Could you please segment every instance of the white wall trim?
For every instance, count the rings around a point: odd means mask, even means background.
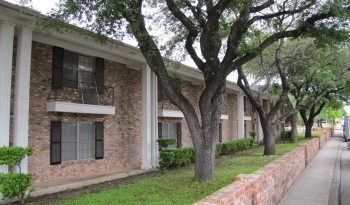
[[[226,114],[222,114],[220,119],[223,120],[228,120],[229,118],[230,117]]]
[[[171,110],[158,109],[158,117],[162,117],[177,118],[183,118],[184,116],[182,112],[181,111]]]
[[[47,104],[47,111],[50,112],[58,112],[75,113],[94,114],[104,114],[115,115],[115,107],[113,106],[105,106],[97,105],[83,104],[64,102],[58,102],[53,101],[45,103]]]
[[[244,116],[244,120],[249,121],[251,121],[252,117],[250,116]]]

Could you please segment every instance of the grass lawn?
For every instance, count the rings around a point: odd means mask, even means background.
[[[225,186],[233,182],[236,175],[243,173],[247,174],[252,173],[275,159],[296,147],[297,145],[305,142],[310,139],[299,137],[298,142],[293,144],[287,143],[276,144],[276,155],[272,156],[262,156],[263,152],[263,146],[255,147],[250,150],[240,152],[233,155],[219,157],[217,160],[216,175],[216,179],[208,182],[193,182],[194,171],[194,165],[188,167],[166,172],[158,172],[150,176],[136,180],[130,183],[123,184],[115,188],[102,190],[97,193],[86,194],[54,201],[47,201],[43,204],[76,205],[95,205],[106,204],[110,205],[114,204],[118,205],[131,204],[139,205],[160,204],[165,205],[169,204],[173,205],[177,204],[182,205],[187,204],[191,204],[203,198]]]

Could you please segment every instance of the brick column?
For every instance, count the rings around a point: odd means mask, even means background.
[[[23,27],[18,30],[17,45],[16,69],[15,86],[14,114],[14,131],[13,144],[14,146],[27,147],[28,145],[29,114],[29,102],[30,80],[31,56],[32,34],[32,30],[28,28]],[[21,173],[28,173],[28,161],[27,157],[22,160],[21,165]],[[18,167],[19,166],[15,166],[15,171],[18,172],[20,171]]]
[[[238,132],[237,134],[238,138],[244,138],[245,134],[244,125],[244,97],[242,93],[238,93],[237,96],[237,114],[238,128]]]
[[[155,75],[148,66],[142,67],[142,164],[141,169],[151,169],[156,167],[158,163],[158,148],[156,140],[158,135],[157,132],[157,80]]]
[[[10,112],[11,90],[11,84],[12,62],[13,45],[14,37],[14,29],[15,25],[7,22],[2,21],[0,24],[0,146],[9,146],[10,124]],[[0,166],[0,173],[8,173],[8,166]]]

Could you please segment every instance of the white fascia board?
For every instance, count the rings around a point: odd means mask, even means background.
[[[74,113],[93,114],[102,114],[115,115],[115,107],[113,106],[105,106],[97,105],[83,104],[73,103],[61,102],[57,102],[51,101],[53,102],[47,102],[47,111],[50,112],[57,112]]]
[[[251,121],[251,116],[244,116],[244,120]]]
[[[159,109],[158,112],[158,117],[162,117],[177,118],[183,118],[184,116],[182,112],[181,111],[171,110],[167,110]]]
[[[224,114],[222,114],[220,119],[223,120],[228,120],[229,119],[228,115]]]

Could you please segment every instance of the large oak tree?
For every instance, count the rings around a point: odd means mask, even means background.
[[[294,0],[290,1],[256,0],[166,0],[159,1],[145,0],[61,0],[55,16],[68,21],[72,20],[97,33],[110,36],[120,36],[121,32],[126,32],[134,36],[142,53],[151,69],[157,76],[162,87],[169,100],[179,108],[185,116],[190,132],[196,154],[195,180],[208,180],[214,178],[215,162],[215,144],[219,129],[219,124],[226,87],[226,79],[228,75],[259,55],[261,51],[280,39],[291,37],[297,37],[307,33],[314,35],[336,33],[337,29],[344,28],[340,25],[347,16],[349,11],[349,3],[345,1],[338,1]],[[172,54],[175,50],[185,52],[184,56],[189,56],[204,76],[204,88],[197,105],[191,104],[187,98],[178,91],[172,82],[165,65],[164,54]],[[258,33],[262,30],[273,30],[274,20],[283,17],[293,19],[292,24],[282,30],[274,32],[267,36],[257,45],[250,44],[249,36]],[[195,106],[199,107],[200,113],[196,112]],[[154,31],[159,31],[165,35],[159,35]],[[271,152],[267,154],[275,154]]]

